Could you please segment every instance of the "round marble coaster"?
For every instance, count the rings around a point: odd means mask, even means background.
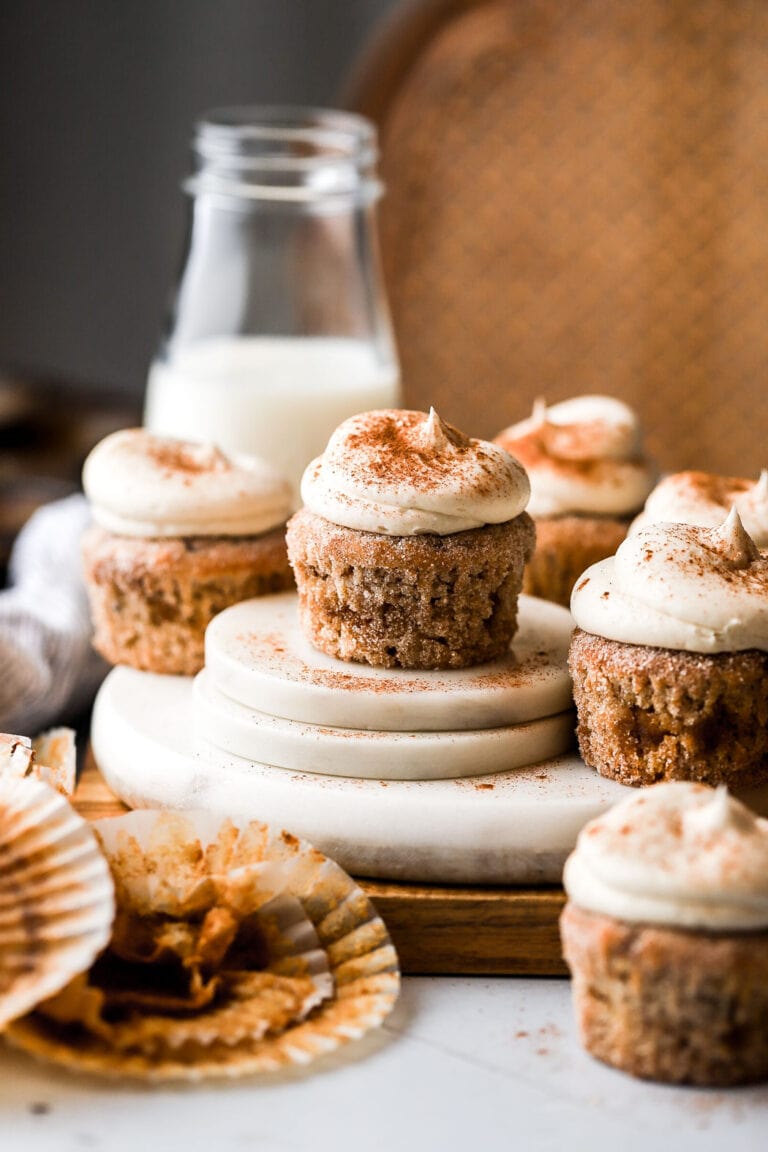
[[[575,745],[575,716],[573,710],[523,724],[485,729],[450,732],[408,732],[376,731],[313,725],[287,720],[245,707],[219,692],[213,685],[210,673],[203,671],[194,679],[193,694],[194,727],[197,737],[226,752],[251,760],[290,770],[363,779],[390,780],[424,780],[484,775],[532,764],[567,751]]]
[[[381,669],[339,661],[313,649],[299,628],[296,594],[288,592],[246,601],[222,612],[210,623],[206,635],[206,670],[217,689],[238,702],[265,713],[309,724],[381,731],[418,732],[490,728],[523,723],[559,713],[572,706],[571,685],[566,662],[573,622],[569,612],[554,604],[522,595],[519,604],[519,627],[509,654],[499,661],[466,670],[427,672]]]
[[[194,741],[192,681],[188,678],[159,676],[118,667],[109,674],[97,697],[93,715],[92,745],[95,758],[110,789],[130,807],[206,808],[216,812],[248,814],[301,835],[357,875],[426,882],[465,883],[555,883],[581,825],[628,790],[615,782],[602,780],[573,755],[525,769],[478,777],[414,782],[365,780],[292,772],[251,762]]]

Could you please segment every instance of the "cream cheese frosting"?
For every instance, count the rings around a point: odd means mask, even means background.
[[[713,528],[718,526],[733,506],[737,509],[746,529],[759,548],[768,548],[768,470],[763,470],[757,482],[741,478],[720,476],[701,472],[689,471],[672,474],[664,478],[649,495],[643,511],[633,523],[629,531],[636,531],[655,522],[667,521],[691,524]]]
[[[768,556],[760,554],[734,509],[717,530],[672,523],[655,523],[626,538],[615,555],[588,568],[573,590],[570,609],[578,626],[587,632],[621,642],[709,654],[757,648],[768,652]]]
[[[701,784],[670,781],[637,792],[585,826],[564,869],[564,883],[569,899],[582,909],[624,921],[717,931],[768,929],[768,820],[757,817],[744,805],[729,795],[724,785],[715,790]]]
[[[310,511],[340,526],[394,537],[427,534],[445,535],[511,520],[525,510],[531,489],[522,465],[497,444],[467,437],[445,421],[432,409],[428,415],[415,411],[385,409],[362,413],[343,422],[333,434],[323,455],[313,460],[304,473],[301,486],[302,500]]]
[[[632,409],[617,399],[601,395],[584,395],[549,407],[537,400],[531,417],[506,429],[496,437],[496,442],[518,457],[528,472],[531,485],[531,498],[528,509],[532,515],[545,518],[571,514],[607,515],[623,516],[631,514],[640,508],[654,483],[655,470],[642,455],[640,424]]]
[[[214,446],[183,441],[152,434],[142,429],[126,429],[108,436],[94,448],[85,462],[82,485],[91,504],[94,521],[109,531],[121,535],[150,538],[188,536],[233,536],[258,535],[285,522],[291,511],[291,486],[269,465],[259,458],[243,455],[226,455]]]

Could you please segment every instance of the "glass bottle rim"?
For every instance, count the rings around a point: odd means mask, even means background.
[[[272,106],[241,106],[214,109],[196,121],[193,142],[195,173],[183,183],[185,190],[194,194],[205,192],[252,199],[309,201],[351,196],[363,200],[377,199],[382,189],[375,170],[378,154],[376,125],[357,113],[307,106],[276,105]]]

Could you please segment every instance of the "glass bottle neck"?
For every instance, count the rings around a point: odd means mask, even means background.
[[[208,195],[239,200],[243,209],[248,204],[302,204],[308,211],[335,212],[353,203],[362,204],[377,200],[382,190],[375,171],[378,154],[375,127],[362,117],[336,111],[280,107],[231,109],[211,113],[197,125],[193,143],[195,170],[183,187],[195,196]]]

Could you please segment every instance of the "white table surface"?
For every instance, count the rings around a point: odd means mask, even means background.
[[[262,1152],[379,1152],[431,1152],[495,1152],[546,1152],[553,1150],[604,1152],[716,1150],[768,1149],[768,1086],[724,1091],[684,1089],[645,1084],[601,1066],[585,1055],[576,1043],[567,982],[559,980],[460,978],[407,978],[397,1010],[379,1032],[348,1049],[345,1055],[294,1076],[199,1087],[153,1088],[109,1084],[56,1072],[10,1050],[0,1050],[0,1149],[4,1152],[74,1152],[85,1149],[138,1152],[258,1149]]]

